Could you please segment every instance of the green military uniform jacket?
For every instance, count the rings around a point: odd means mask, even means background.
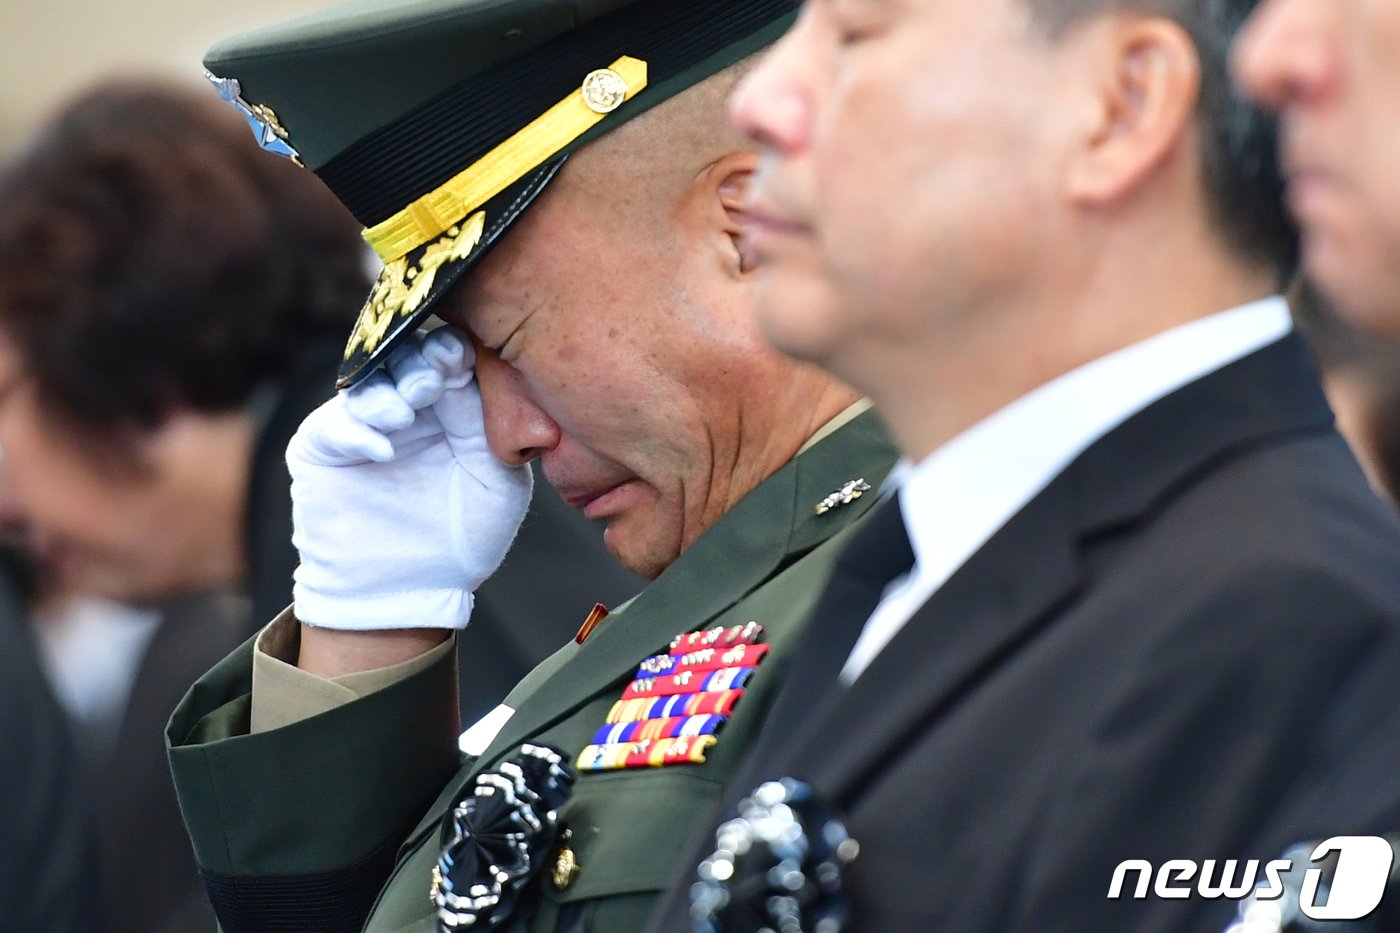
[[[513,755],[529,740],[561,747],[573,759],[589,744],[645,657],[664,652],[678,633],[758,621],[771,649],[704,763],[580,774],[563,815],[580,870],[562,890],[548,880],[513,930],[622,932],[642,929],[659,893],[668,886],[761,722],[846,528],[875,501],[872,493],[818,516],[817,503],[858,477],[878,488],[896,455],[876,417],[869,411],[843,426],[770,477],[725,515],[633,601],[603,621],[581,646],[571,642],[527,676],[505,701],[516,711],[480,759],[463,761],[456,744],[455,665],[451,655],[398,683],[321,715],[270,731],[248,735],[253,644],[247,643],[196,683],[173,715],[168,733],[174,775],[196,854],[225,930],[359,930],[381,933],[430,933],[438,927],[429,891],[448,813],[477,773]]]

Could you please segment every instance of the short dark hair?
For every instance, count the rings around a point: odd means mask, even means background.
[[[1250,101],[1232,80],[1229,67],[1230,46],[1259,0],[1025,0],[1036,22],[1054,39],[1087,19],[1117,10],[1128,10],[1166,17],[1180,25],[1194,41],[1201,69],[1201,93],[1196,109],[1201,141],[1202,181],[1213,225],[1224,241],[1240,257],[1275,272],[1280,288],[1292,277],[1298,261],[1298,233],[1284,203],[1284,184],[1277,157],[1277,121]]]
[[[82,433],[112,440],[135,429],[155,428],[173,411],[229,412],[247,403],[258,387],[290,372],[310,343],[343,340],[368,288],[369,272],[357,224],[311,173],[257,148],[247,125],[211,93],[143,80],[109,82],[69,104],[0,175],[0,331],[14,344],[45,408]]]

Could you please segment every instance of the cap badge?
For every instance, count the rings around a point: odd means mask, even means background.
[[[281,125],[272,109],[262,104],[251,104],[242,98],[240,82],[236,79],[218,77],[205,69],[204,76],[215,88],[220,97],[231,104],[246,120],[253,132],[259,146],[268,152],[288,158],[298,165],[302,165],[299,154],[288,142],[289,134]]]
[[[871,490],[872,486],[861,477],[847,482],[839,489],[822,499],[815,507],[816,514],[820,516],[842,506],[850,504],[861,497],[864,493]]]
[[[604,68],[590,72],[585,78],[581,87],[582,97],[587,107],[595,113],[604,114],[613,112],[627,99],[628,83],[622,75],[610,68]]]

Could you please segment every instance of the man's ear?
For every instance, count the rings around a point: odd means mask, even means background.
[[[694,199],[692,216],[704,225],[704,234],[718,245],[729,266],[741,273],[747,273],[754,268],[754,258],[743,249],[742,233],[748,216],[752,179],[761,157],[755,152],[736,152],[723,157],[705,167],[697,177],[692,192]]]
[[[1201,84],[1201,64],[1191,37],[1179,24],[1160,17],[1129,14],[1110,18],[1087,39],[1095,46],[1089,53],[1101,62],[1095,93],[1094,121],[1068,174],[1068,192],[1071,199],[1085,205],[1100,206],[1115,202],[1131,193],[1189,143]]]

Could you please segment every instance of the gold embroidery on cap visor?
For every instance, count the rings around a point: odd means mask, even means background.
[[[424,302],[432,288],[439,268],[447,262],[465,260],[481,240],[485,224],[485,211],[479,211],[462,224],[449,227],[442,238],[428,246],[419,259],[411,266],[406,256],[386,264],[360,314],[345,351],[344,358],[348,360],[361,351],[371,355],[390,332],[395,322],[412,315]]]

